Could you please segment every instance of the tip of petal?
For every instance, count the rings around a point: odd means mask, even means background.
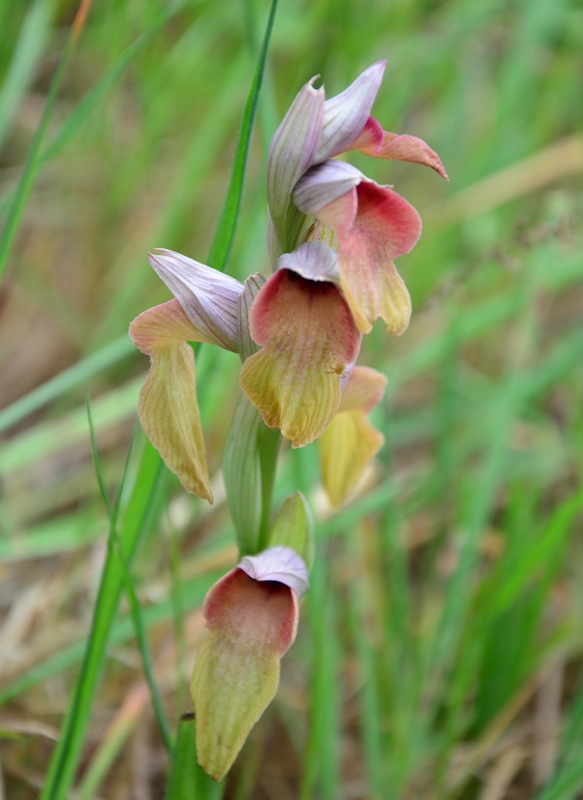
[[[259,581],[276,581],[285,585],[294,590],[299,598],[309,590],[309,582],[307,568],[304,561],[296,551],[289,547],[282,545],[277,545],[261,552],[255,556],[245,556],[237,567],[242,570],[253,579]]]

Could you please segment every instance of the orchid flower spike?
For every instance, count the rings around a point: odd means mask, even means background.
[[[209,591],[204,601],[203,612],[210,633],[197,652],[191,684],[197,730],[197,749],[199,764],[216,780],[221,780],[230,768],[251,729],[275,695],[279,679],[279,661],[295,639],[298,621],[298,599],[308,590],[308,573],[303,559],[291,548],[280,545],[265,550],[257,555],[244,557],[238,566],[217,582]]]
[[[151,359],[150,371],[139,397],[138,412],[142,427],[168,467],[177,475],[186,490],[213,503],[196,394],[194,354],[187,342],[202,342],[214,344],[237,353],[241,339],[240,299],[245,287],[235,279],[177,253],[167,250],[156,250],[149,255],[150,264],[174,295],[175,299],[145,311],[130,324],[130,335],[137,347]]]
[[[308,237],[313,217],[333,231],[337,240],[340,285],[359,330],[367,334],[377,318],[382,317],[390,334],[401,334],[408,326],[411,310],[409,294],[393,263],[395,258],[410,251],[421,234],[421,221],[414,208],[389,187],[376,184],[350,165],[329,159],[346,151],[358,150],[372,157],[413,162],[429,166],[447,180],[447,174],[437,154],[423,141],[417,137],[386,132],[370,114],[387,63],[381,60],[368,68],[341,94],[326,100],[323,87],[315,91],[311,80],[301,89],[272,140],[268,170],[268,198],[270,213],[268,241],[273,265],[280,253],[293,249]]]
[[[268,426],[280,428],[283,435],[292,441],[292,447],[301,447],[316,439],[331,422],[339,408],[341,393],[341,376],[346,366],[355,360],[360,346],[360,335],[339,285],[336,252],[323,242],[307,242],[295,250],[280,257],[278,270],[269,278],[254,300],[249,317],[249,327],[252,339],[263,348],[245,361],[239,379],[242,390],[257,408]]]

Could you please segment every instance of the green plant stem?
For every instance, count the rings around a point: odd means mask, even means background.
[[[259,96],[264,74],[269,44],[277,9],[278,0],[272,0],[271,6],[263,40],[254,76],[244,110],[241,132],[239,138],[233,167],[226,199],[219,221],[215,238],[209,254],[209,264],[220,271],[224,270],[230,251],[234,237],[236,222],[241,206],[245,171],[251,139],[251,135],[256,115]]]

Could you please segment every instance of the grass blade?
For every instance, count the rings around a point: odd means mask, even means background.
[[[123,584],[122,568],[113,548],[117,511],[127,477],[127,468],[124,474],[112,520],[107,555],[84,658],[60,737],[54,751],[46,781],[41,796],[41,800],[65,800],[74,778],[90,716],[93,699],[107,644],[112,623],[114,619]],[[161,462],[158,454],[147,441],[133,488],[119,531],[119,539],[126,558],[130,561],[146,521],[160,472]]]
[[[272,0],[269,16],[254,76],[244,110],[241,129],[227,195],[221,214],[208,260],[209,264],[216,269],[224,271],[232,244],[242,200],[245,172],[252,132],[257,110],[258,100],[264,73],[269,43],[276,13],[278,0]]]
[[[121,567],[125,590],[129,602],[131,614],[142,659],[145,677],[150,690],[154,711],[164,745],[170,755],[173,750],[173,742],[168,723],[164,711],[160,693],[154,677],[153,667],[139,601],[134,589],[130,573],[119,542],[116,536],[116,550]]]
[[[155,715],[160,729],[162,740],[169,754],[173,751],[173,742],[165,715],[159,690],[155,681],[151,657],[139,602],[133,586],[131,577],[117,534],[117,530],[113,527],[113,535],[115,539],[115,550],[121,566],[123,580],[143,664],[144,672],[150,691]],[[97,478],[102,498],[110,519],[113,523],[114,515],[106,490],[99,454],[97,447],[94,428],[92,422],[90,400],[87,392],[86,397],[87,412],[90,431],[92,454]]]
[[[337,634],[337,619],[334,594],[321,552],[316,560],[310,578],[310,591],[307,598],[310,614],[310,624],[312,635],[312,652],[310,706],[310,729],[304,761],[304,771],[299,797],[303,800],[316,796],[326,800],[334,800],[340,796],[339,732],[340,728],[340,701],[339,666],[341,659],[340,645]]]
[[[9,126],[21,100],[28,88],[46,43],[50,26],[54,5],[53,0],[36,0],[27,11],[0,94],[0,147],[2,147]]]
[[[105,507],[107,511],[108,517],[111,521],[113,517],[113,512],[107,492],[97,446],[92,417],[90,400],[88,391],[86,394],[86,403],[87,415],[90,433],[90,437],[93,461],[97,479],[102,499]]]
[[[0,433],[69,391],[82,385],[94,377],[125,358],[135,353],[135,347],[127,335],[124,335],[65,370],[12,404],[0,412]]]
[[[90,4],[87,0],[83,0],[79,8],[53,78],[39,124],[35,132],[32,143],[29,149],[22,173],[8,211],[5,227],[0,235],[0,280],[3,274],[13,241],[14,241],[37,169],[39,161],[40,149],[51,118],[58,90],[72,47],[84,24]]]

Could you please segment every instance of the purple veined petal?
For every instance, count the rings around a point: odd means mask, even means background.
[[[299,598],[309,590],[309,581],[307,568],[301,556],[292,549],[283,545],[279,545],[265,550],[254,556],[245,556],[238,565],[238,568],[245,572],[248,576],[258,581],[276,581],[285,585],[292,589]]]
[[[279,259],[279,269],[289,269],[307,279],[315,281],[327,281],[340,286],[337,253],[325,243],[317,241],[311,241],[303,244],[291,253],[282,254]]]
[[[314,158],[319,145],[323,121],[325,95],[323,88],[316,90],[312,85],[316,77],[302,87],[273,137],[270,147],[268,163],[268,202],[275,233],[283,250],[286,246],[286,219],[292,189],[298,179],[314,162]]]
[[[361,74],[345,91],[325,102],[322,134],[317,152],[312,163],[319,163],[350,148],[351,144],[358,138],[366,124],[375,99],[381,84],[386,64],[386,59],[375,63]]]
[[[364,179],[363,175],[356,167],[341,161],[331,160],[313,167],[305,173],[295,186],[292,197],[295,204],[304,214],[317,214],[322,208],[346,194]]]
[[[195,327],[205,332],[216,345],[237,353],[238,298],[244,286],[236,279],[178,253],[164,249],[157,249],[147,255],[152,267],[180,303],[189,319]]]

